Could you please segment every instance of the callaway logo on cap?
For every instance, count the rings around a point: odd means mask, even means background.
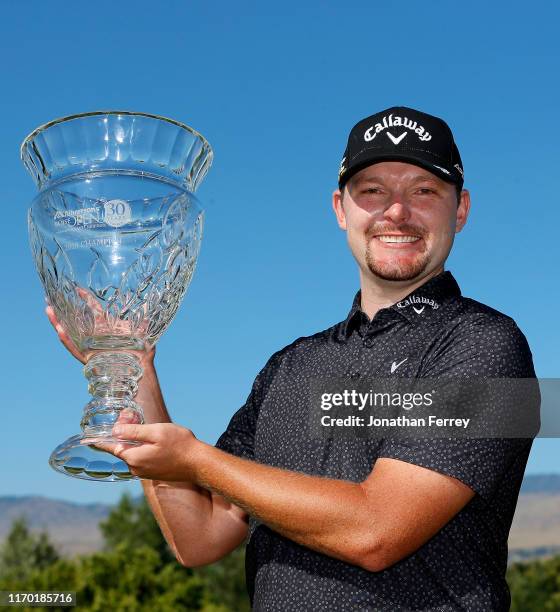
[[[420,166],[447,181],[463,187],[463,169],[461,159],[450,128],[442,119],[407,107],[392,107],[362,120],[353,127],[350,133],[347,146],[341,162],[338,187],[342,190],[347,181],[355,174],[366,167],[381,161],[403,161]]]

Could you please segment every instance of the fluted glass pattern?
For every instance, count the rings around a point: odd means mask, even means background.
[[[116,111],[71,116],[40,126],[22,143],[21,158],[40,189],[27,214],[32,255],[48,301],[68,335],[88,359],[85,370],[93,397],[84,409],[81,422],[82,432],[60,444],[51,456],[50,463],[57,471],[80,478],[115,481],[129,479],[133,476],[112,454],[99,450],[91,440],[112,441],[112,427],[125,410],[129,421],[143,423],[143,411],[134,399],[142,369],[135,351],[146,351],[152,348],[173,319],[194,273],[202,237],[203,211],[194,193],[212,162],[212,152],[206,140],[193,129],[175,121],[145,114]]]

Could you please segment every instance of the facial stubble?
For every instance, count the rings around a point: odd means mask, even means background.
[[[413,280],[423,273],[427,268],[429,261],[429,255],[425,243],[423,252],[414,255],[413,258],[402,256],[395,248],[395,258],[389,262],[376,259],[373,253],[372,245],[375,238],[372,238],[366,242],[365,261],[371,273],[382,279],[392,281],[404,281]]]

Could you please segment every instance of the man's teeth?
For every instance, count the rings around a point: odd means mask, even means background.
[[[402,236],[390,235],[384,236],[386,235],[380,235],[375,237],[384,242],[390,243],[391,242],[414,242],[420,239],[419,237],[415,236],[408,236],[404,235]]]

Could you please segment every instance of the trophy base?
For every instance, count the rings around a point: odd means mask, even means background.
[[[131,473],[127,464],[110,453],[94,446],[81,443],[86,438],[91,440],[92,436],[81,433],[71,437],[55,448],[49,459],[50,466],[58,472],[71,477],[85,480],[105,482],[120,482],[140,479]],[[108,436],[98,437],[100,442],[116,443],[124,441]],[[131,441],[126,444],[137,444]]]

